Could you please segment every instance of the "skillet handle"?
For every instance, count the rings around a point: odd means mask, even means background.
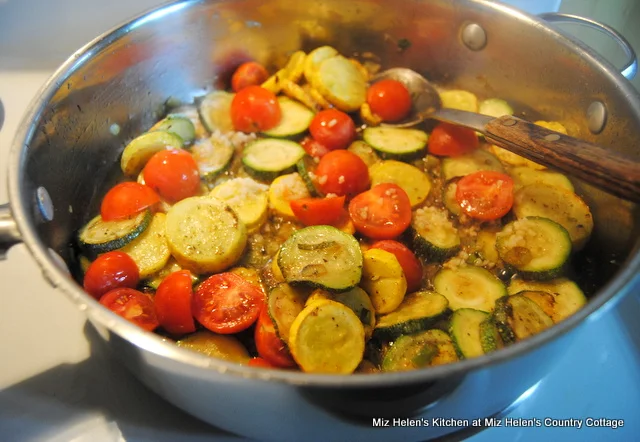
[[[16,223],[12,216],[10,208],[8,204],[0,204],[0,260],[6,259],[6,253],[10,247],[21,242],[22,242],[21,236]]]
[[[554,167],[580,178],[609,193],[633,202],[640,202],[640,163],[617,153],[589,143],[536,125],[530,122],[511,116],[504,116],[488,122],[485,135],[492,143],[539,163]]]
[[[634,78],[638,69],[638,60],[635,52],[628,40],[616,30],[609,26],[592,19],[587,18],[575,15],[551,12],[547,13],[539,14],[539,17],[546,21],[553,23],[567,23],[583,25],[599,31],[607,35],[617,42],[627,56],[627,61],[620,70],[621,74],[629,80]]]

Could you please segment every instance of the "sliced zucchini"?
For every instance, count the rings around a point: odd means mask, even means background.
[[[266,181],[270,181],[283,174],[293,171],[297,163],[306,153],[299,144],[293,141],[274,139],[259,139],[247,145],[244,150],[243,157],[243,164],[246,171],[257,179]]]
[[[207,196],[205,197],[192,197],[184,199],[172,206],[167,214],[166,223],[166,237],[173,256],[182,267],[198,274],[220,272],[232,266],[241,256],[244,251],[247,240],[247,233],[245,225],[239,219],[235,212],[226,204],[217,198]]]
[[[450,335],[458,353],[461,357],[468,358],[477,357],[485,354],[480,329],[480,324],[489,318],[490,314],[483,311],[467,308],[462,308],[455,311],[451,317],[450,330]]]
[[[317,167],[317,164],[311,156],[305,155],[296,165],[297,170],[300,177],[301,177],[311,196],[318,197],[324,197],[324,194],[319,188],[316,184],[315,176],[314,172]]]
[[[151,222],[153,215],[150,211],[146,210],[132,217],[123,220],[111,221],[104,221],[100,215],[97,216],[90,221],[79,231],[78,238],[78,243],[80,247],[89,259],[94,259],[97,255],[121,248],[128,244],[140,235],[147,229]]]
[[[167,263],[171,255],[165,235],[166,215],[163,213],[156,213],[150,223],[149,227],[136,238],[123,247],[121,251],[129,255],[137,265],[139,270],[140,278],[146,278],[161,270]]]
[[[513,211],[518,219],[533,216],[548,218],[564,227],[570,235],[574,250],[580,250],[587,242],[593,229],[593,218],[588,206],[578,195],[565,189],[542,184],[532,184],[521,189],[514,195]]]
[[[554,315],[554,310],[555,300],[554,296],[549,293],[539,291],[524,290],[514,294],[526,297],[536,303],[547,315],[553,319]]]
[[[359,140],[354,142],[346,149],[360,157],[367,166],[370,167],[379,162],[380,162],[380,159],[371,146],[363,141]]]
[[[457,253],[460,247],[460,237],[457,230],[448,218],[446,211],[435,207],[423,207],[413,212],[411,226],[412,241],[416,252],[424,258],[435,261],[442,261]]]
[[[448,309],[448,300],[441,294],[431,291],[420,291],[406,295],[403,301],[397,309],[392,312],[378,318],[374,331],[374,336],[381,340],[393,340],[404,334],[411,334],[433,328],[435,323],[445,315]]]
[[[169,132],[179,137],[183,140],[184,145],[189,145],[194,141],[196,134],[195,127],[191,120],[185,116],[173,115],[169,115],[154,125],[149,131],[155,131],[157,130]]]
[[[304,308],[306,300],[309,295],[308,291],[300,288],[295,288],[285,283],[278,285],[269,292],[267,304],[269,314],[274,323],[277,334],[285,343],[289,343],[290,330],[291,326],[295,319]]]
[[[501,259],[524,279],[531,279],[546,280],[554,278],[561,274],[571,252],[571,240],[566,229],[557,223],[547,218],[537,217],[527,217],[509,223],[496,236],[496,249]]]
[[[499,159],[486,150],[481,149],[477,149],[469,153],[458,156],[444,158],[442,161],[442,173],[446,182],[456,177],[460,177],[483,170],[487,170],[501,172],[505,171]]]
[[[533,184],[545,184],[556,187],[565,189],[572,192],[574,191],[574,187],[570,180],[564,175],[560,173],[547,170],[538,170],[523,166],[511,168],[508,173],[514,179],[514,193],[524,187]]]
[[[177,341],[176,344],[180,347],[201,353],[207,356],[222,359],[233,362],[242,363],[247,363],[250,357],[245,347],[236,338],[232,336],[216,334],[206,330],[202,330],[187,336]]]
[[[365,346],[365,334],[363,326],[360,320],[350,308],[338,302],[327,300],[323,300],[312,304],[304,308],[296,318],[291,326],[289,345],[292,356],[304,372],[313,373],[322,373],[345,374],[353,373],[363,359]]]
[[[306,131],[314,118],[314,114],[310,109],[303,105],[286,97],[278,97],[278,101],[281,111],[281,118],[279,123],[273,128],[264,132],[265,135],[278,138],[288,138],[297,136]]]
[[[315,49],[308,54],[305,60],[304,67],[304,76],[309,84],[314,84],[317,69],[322,62],[327,59],[339,55],[338,51],[332,47],[328,46],[322,46]]]
[[[241,222],[244,223],[250,233],[259,230],[267,219],[268,195],[268,186],[257,182],[250,178],[234,178],[217,186],[211,191],[210,195],[223,201],[229,205],[236,213]]]
[[[166,117],[171,118],[177,117],[186,118],[190,120],[194,127],[195,133],[195,139],[203,138],[207,136],[208,132],[201,121],[197,107],[193,105],[185,105],[171,110],[171,113]]]
[[[354,287],[360,282],[362,275],[363,257],[357,240],[352,236],[330,226],[312,226],[298,230],[285,241],[279,250],[278,265],[286,281],[290,283],[300,283],[323,288],[333,291],[345,291]]]
[[[219,137],[212,136],[197,141],[190,149],[192,155],[198,167],[201,178],[208,182],[212,182],[223,172],[228,168],[232,161],[235,150],[230,142]]]
[[[477,233],[474,249],[474,251],[479,254],[481,259],[488,261],[492,263],[497,263],[501,260],[495,247],[496,241],[496,232],[491,231],[487,230],[482,230]]]
[[[490,116],[498,118],[507,115],[513,115],[514,111],[513,109],[505,100],[496,98],[491,98],[481,102],[478,107],[478,112],[481,114]]]
[[[351,309],[362,322],[365,332],[365,337],[371,337],[376,321],[375,309],[367,293],[359,287],[355,287],[349,291],[337,293],[331,293],[321,289],[314,290],[306,301],[305,306],[317,301],[330,300],[335,301],[345,305]]]
[[[496,300],[506,295],[507,291],[503,283],[499,279],[486,269],[479,267],[466,265],[452,269],[446,268],[439,271],[436,275],[433,282],[435,290],[445,296],[449,302],[449,306],[453,311],[462,308],[471,308],[488,312],[492,311]]]
[[[198,108],[201,120],[209,132],[213,133],[217,131],[221,133],[229,133],[235,131],[231,116],[231,104],[235,94],[223,91],[213,91],[204,97],[200,103]]]
[[[506,343],[522,340],[539,333],[553,325],[552,319],[533,301],[526,297],[518,295],[512,295],[503,297],[496,301],[494,316],[499,331],[503,339]]]
[[[424,131],[416,129],[412,129],[385,127],[368,127],[363,132],[363,138],[378,154],[382,159],[394,159],[404,161],[411,161],[424,156],[428,139],[428,135]]]
[[[423,203],[427,198],[432,186],[431,180],[426,174],[416,167],[402,162],[391,160],[387,160],[374,165],[370,168],[369,173],[372,187],[382,183],[395,183],[407,193],[412,207],[415,207]]]
[[[542,170],[546,167],[537,163],[505,149],[495,145],[491,145],[490,148],[491,152],[500,160],[500,162],[506,166],[515,167],[527,167],[534,170]]]
[[[171,133],[164,131],[154,131],[145,133],[137,137],[126,146],[122,154],[121,161],[121,169],[126,176],[137,176],[151,157],[160,151],[174,149],[181,149],[183,146],[183,140],[179,137]]]
[[[443,108],[450,108],[462,110],[470,112],[478,112],[478,101],[476,96],[471,92],[464,90],[444,90],[439,93]]]
[[[433,329],[414,334],[400,336],[387,351],[384,356],[381,366],[383,371],[404,371],[456,362],[458,359],[455,348],[448,334],[440,330]]]
[[[350,112],[357,111],[366,100],[367,87],[368,87],[366,78],[357,67],[346,58],[340,55],[337,55],[330,58],[324,59],[318,66],[315,72],[314,79],[311,83],[327,100],[337,108],[345,112]]]
[[[509,294],[514,294],[523,291],[536,291],[548,293],[553,297],[553,313],[549,314],[556,323],[567,318],[577,311],[586,304],[587,299],[583,292],[575,282],[565,278],[560,278],[549,281],[542,282],[536,281],[526,281],[516,278],[511,280],[508,289]]]
[[[290,206],[290,201],[297,199],[306,198],[311,196],[309,191],[303,180],[298,173],[293,173],[280,176],[273,181],[270,186],[268,195],[269,201],[269,207],[281,216],[294,219],[295,216]]]
[[[386,314],[395,310],[402,302],[406,293],[407,285],[406,279],[403,270],[396,257],[392,253],[379,249],[368,249],[364,254],[364,263],[360,285],[368,294],[377,314]]]
[[[450,213],[456,216],[460,216],[462,213],[462,209],[456,198],[457,184],[458,178],[454,178],[446,183],[443,188],[443,196],[442,200],[445,207]]]
[[[501,338],[499,333],[498,328],[493,318],[491,316],[486,319],[480,323],[479,329],[481,346],[484,353],[486,354],[496,350],[505,346]]]

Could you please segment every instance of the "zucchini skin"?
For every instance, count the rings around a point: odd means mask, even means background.
[[[463,308],[455,311],[452,316],[449,329],[449,333],[457,353],[460,358],[471,358],[484,355],[484,348],[482,344],[482,337],[480,331],[480,324],[491,316],[489,313],[475,309]]]
[[[84,254],[91,260],[95,259],[98,255],[122,248],[135,239],[148,228],[153,218],[153,213],[149,210],[145,210],[143,220],[132,230],[127,234],[119,238],[101,243],[87,243],[82,239],[83,233],[88,226],[95,222],[103,222],[100,215],[96,216],[83,227],[79,230],[77,241],[79,247]]]
[[[323,193],[315,184],[309,173],[311,172],[311,168],[313,161],[312,157],[306,155],[296,163],[296,168],[298,173],[302,179],[309,192],[312,197],[317,197],[324,198],[325,196]]]
[[[414,229],[409,227],[408,231],[415,251],[418,255],[427,260],[441,262],[457,254],[460,250],[461,246],[459,245],[449,248],[444,248],[436,246],[427,240]]]
[[[493,319],[497,330],[500,337],[505,344],[511,344],[516,341],[516,337],[512,329],[508,324],[509,318],[512,317],[513,313],[512,309],[508,302],[509,296],[500,297],[496,302],[493,314]]]

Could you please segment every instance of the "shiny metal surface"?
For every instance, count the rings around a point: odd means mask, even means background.
[[[6,253],[11,246],[21,242],[21,236],[13,216],[12,216],[10,207],[7,203],[0,205],[0,260],[6,259]]]
[[[472,23],[465,25],[462,31],[461,36],[463,43],[470,49],[476,51],[482,50],[486,45],[487,41],[487,37],[486,33],[482,27],[476,23]]]
[[[638,61],[637,56],[632,46],[624,36],[610,26],[592,19],[570,14],[566,14],[551,12],[540,14],[541,18],[548,22],[555,23],[572,23],[584,25],[603,33],[616,41],[625,53],[628,59],[624,64],[620,71],[624,77],[630,80],[634,78],[637,73],[638,67]]]
[[[589,129],[593,134],[597,134],[601,132],[604,128],[607,118],[607,111],[605,106],[601,101],[596,101],[591,103],[587,109],[587,122]]]
[[[75,232],[96,210],[101,197],[118,176],[118,160],[125,143],[162,115],[167,98],[189,102],[225,79],[239,62],[251,57],[272,67],[294,50],[330,43],[344,53],[371,51],[378,55],[383,66],[408,66],[442,86],[463,87],[483,97],[499,96],[514,104],[518,114],[561,121],[573,135],[640,158],[634,147],[640,145],[640,97],[622,77],[592,51],[559,34],[536,18],[484,0],[402,0],[389,9],[382,0],[288,2],[283,0],[193,1],[176,2],[145,15],[89,43],[66,62],[43,88],[19,128],[11,153],[9,187],[12,212],[24,241],[50,281],[86,312],[105,342],[143,382],[166,399],[208,422],[252,437],[259,428],[284,428],[295,415],[290,408],[272,407],[273,402],[300,404],[300,413],[323,410],[309,401],[293,401],[303,388],[376,389],[406,385],[423,385],[460,376],[466,381],[437,404],[442,415],[492,415],[538,381],[573,335],[568,333],[594,313],[601,313],[638,286],[640,269],[638,208],[577,182],[594,211],[596,223],[592,244],[578,264],[580,274],[590,274],[585,286],[592,299],[587,306],[571,318],[522,343],[484,357],[415,372],[348,376],[331,376],[256,369],[206,357],[177,347],[105,310],[61,270],[49,251],[51,247],[73,268],[78,268],[69,245]],[[480,24],[487,33],[487,46],[481,51],[470,51],[457,37],[462,25],[471,22]],[[590,133],[584,111],[593,100],[603,101],[612,114],[601,134]],[[43,222],[32,196],[40,185],[49,191],[55,210],[53,222]],[[400,40],[409,39],[411,46],[399,51]],[[116,135],[110,129],[115,123],[122,129]]]

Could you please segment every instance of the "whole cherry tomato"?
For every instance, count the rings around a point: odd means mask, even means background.
[[[148,161],[143,170],[143,176],[146,184],[168,201],[174,203],[185,198],[193,196],[197,194],[200,188],[200,178],[197,165],[190,153],[184,150],[166,150],[157,153]]]
[[[336,109],[327,109],[317,113],[311,123],[309,130],[314,140],[330,150],[341,149],[346,149],[355,138],[356,134],[355,124],[349,115]]]
[[[280,122],[281,116],[281,110],[276,97],[272,92],[259,86],[254,85],[245,88],[236,93],[232,101],[231,108],[231,119],[236,130],[248,133],[265,131],[274,127]]]
[[[160,199],[156,192],[148,186],[134,182],[124,182],[116,185],[108,191],[101,203],[101,216],[103,220],[110,221],[124,219],[136,214],[158,203]]]
[[[85,291],[98,300],[107,292],[113,289],[125,287],[133,288],[136,287],[140,279],[138,266],[132,258],[124,252],[118,251],[112,251],[101,255],[94,261],[89,266],[84,276],[83,284]]]
[[[343,196],[352,197],[369,188],[370,184],[370,180],[368,168],[362,159],[352,152],[345,150],[335,150],[328,153],[321,158],[315,173],[319,187],[326,194],[332,193],[339,196]]]
[[[265,67],[259,63],[252,61],[250,62],[246,62],[240,65],[235,71],[232,77],[231,83],[233,91],[237,92],[249,86],[262,84],[269,76],[269,74]]]
[[[412,105],[412,100],[409,92],[405,85],[400,81],[388,79],[379,81],[370,86],[367,92],[367,101],[373,113],[377,115],[387,122],[397,122],[407,117],[411,111]]]

